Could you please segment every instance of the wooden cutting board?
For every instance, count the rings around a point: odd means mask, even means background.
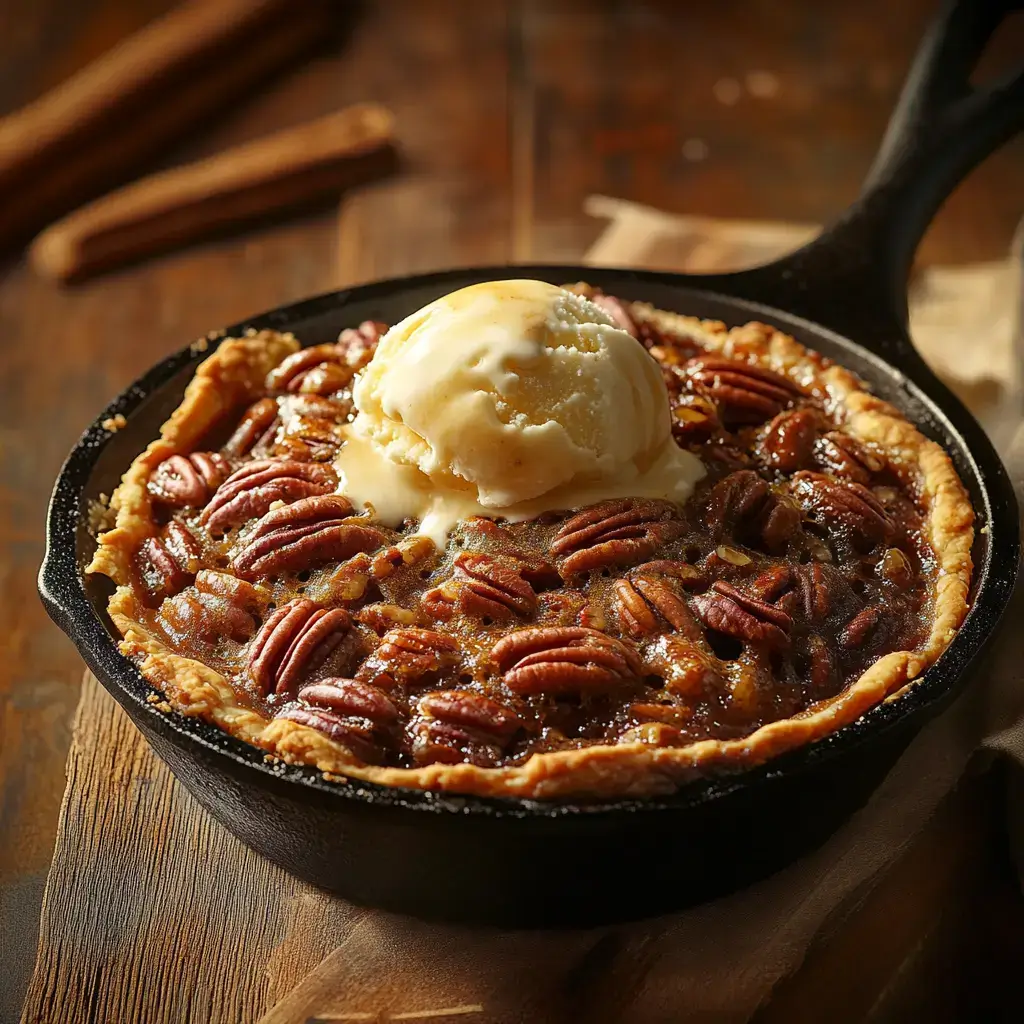
[[[691,1020],[684,1006],[674,1007],[668,1018],[638,1012],[645,978],[663,953],[664,925],[561,933],[532,933],[448,928],[355,907],[307,886],[247,849],[210,818],[175,781],[99,683],[87,673],[67,768],[68,783],[42,912],[38,956],[24,1011],[25,1022],[252,1022],[298,1024],[333,1021],[428,1021],[503,1024],[510,1022]],[[941,923],[977,894],[978,881],[991,875],[985,822],[992,807],[974,782],[948,800],[930,826],[870,893],[812,948],[803,968],[780,986],[754,1019],[769,1022],[886,1020],[880,1010],[916,991],[913,1006],[934,989],[929,949],[947,950],[961,939]],[[464,967],[466,949],[473,948],[473,970]]]

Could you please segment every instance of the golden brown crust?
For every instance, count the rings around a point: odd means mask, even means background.
[[[823,392],[852,435],[875,444],[899,461],[901,473],[913,482],[925,512],[929,538],[940,568],[930,634],[920,650],[884,655],[840,694],[797,716],[765,725],[740,740],[705,740],[682,747],[653,747],[638,743],[536,754],[521,766],[497,768],[437,764],[413,769],[367,766],[355,761],[347,749],[315,730],[286,719],[270,720],[242,706],[228,680],[204,664],[174,653],[140,626],[129,580],[130,559],[140,540],[154,532],[145,483],[153,466],[170,454],[185,451],[227,410],[256,395],[269,369],[298,347],[295,339],[270,332],[225,342],[199,367],[182,403],[162,429],[161,437],[134,461],[111,501],[117,524],[102,537],[89,571],[109,575],[119,586],[110,603],[110,614],[124,637],[120,647],[177,712],[202,718],[290,763],[312,765],[336,781],[355,778],[388,785],[490,796],[544,799],[641,797],[670,793],[686,780],[706,773],[748,767],[828,735],[877,704],[898,695],[942,653],[966,614],[973,538],[973,514],[969,500],[945,450],[922,435],[891,406],[866,392],[854,374],[840,367],[827,365],[785,334],[756,322],[729,330],[721,323],[665,313],[635,302],[629,310],[636,320],[653,322],[662,329],[696,337],[705,347],[732,356],[756,350],[767,365]]]

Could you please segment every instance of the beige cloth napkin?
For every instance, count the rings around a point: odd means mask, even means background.
[[[814,938],[852,905],[919,832],[981,745],[1008,753],[1024,764],[1024,638],[1018,630],[1005,631],[988,686],[975,684],[950,710],[921,731],[868,804],[819,850],[757,885],[704,906],[656,920],[618,927],[571,932],[513,932],[434,925],[382,913],[367,914],[314,973],[266,1016],[267,1024],[310,1020],[466,1020],[469,1024],[595,1020],[630,1023],[746,1021],[779,980],[796,971]],[[930,361],[962,391],[974,394],[975,408],[996,435],[1002,434],[1019,490],[1024,494],[1024,431],[1020,425],[1014,333],[1005,323],[1017,323],[1016,272],[1018,264],[930,271],[917,283],[914,301],[914,335]],[[588,255],[589,262],[695,270],[729,269],[768,260],[811,236],[814,226],[724,222],[669,216],[643,207],[595,197],[587,208],[612,220]],[[964,359],[962,339],[967,334],[981,356]],[[1018,590],[1015,615],[1024,613],[1024,599]],[[579,978],[581,962],[593,968]],[[393,978],[403,979],[397,996]]]

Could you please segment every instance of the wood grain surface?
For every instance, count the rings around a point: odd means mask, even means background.
[[[684,213],[816,221],[833,216],[853,197],[879,137],[932,0],[842,0],[833,4],[717,1],[682,6],[670,0],[383,0],[364,6],[343,44],[195,131],[193,142],[155,158],[151,169],[172,166],[359,101],[382,102],[395,111],[404,162],[400,174],[349,197],[342,205],[133,267],[69,290],[36,278],[20,258],[0,266],[0,570],[0,618],[4,623],[0,675],[0,1022],[16,1019],[34,959],[41,896],[54,838],[81,670],[76,652],[48,621],[33,594],[48,492],[65,452],[98,408],[154,361],[207,330],[265,308],[347,283],[451,265],[519,259],[576,259],[603,226],[582,213],[583,198],[598,191]],[[0,114],[27,102],[171,6],[170,0],[0,0]],[[960,262],[1004,255],[1024,203],[1024,142],[1018,139],[980,168],[943,208],[921,250],[925,262]],[[286,965],[247,1004],[227,1003],[214,1019],[244,1019],[243,1009],[264,1009],[299,970]],[[993,68],[1022,51],[1020,24],[995,46]],[[199,932],[180,935],[182,963],[196,959]],[[103,767],[128,779],[136,745],[123,743],[125,761]],[[115,971],[121,949],[97,945]],[[321,950],[309,949],[294,964],[312,965]],[[149,876],[128,872],[125,885],[143,885]],[[60,929],[61,917],[50,909],[47,927]]]

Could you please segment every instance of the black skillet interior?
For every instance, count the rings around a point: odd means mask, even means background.
[[[305,345],[333,340],[342,328],[370,318],[392,323],[441,294],[477,281],[518,276],[561,283],[585,279],[612,294],[734,324],[762,318],[852,369],[950,452],[979,514],[971,613],[945,655],[913,688],[821,742],[735,776],[692,782],[667,799],[572,806],[463,798],[352,783],[340,788],[311,770],[266,765],[261,753],[204,723],[158,712],[145,700],[151,691],[133,665],[119,656],[104,608],[109,587],[82,575],[93,544],[87,525],[89,503],[113,489],[130,460],[157,432],[204,353],[188,349],[160,363],[104,411],[72,452],[53,491],[40,591],[51,615],[78,646],[87,662],[199,799],[248,842],[311,880],[362,901],[423,913],[487,920],[542,920],[553,894],[539,883],[537,907],[509,911],[522,892],[493,900],[484,875],[433,901],[423,896],[423,877],[408,864],[390,865],[387,879],[368,871],[340,845],[337,814],[347,815],[345,843],[359,850],[359,808],[378,810],[403,830],[431,824],[431,862],[457,850],[462,830],[498,822],[518,854],[538,855],[534,840],[614,834],[635,844],[638,830],[681,842],[682,857],[705,828],[731,837],[737,814],[782,813],[775,794],[808,784],[813,795],[843,805],[783,851],[754,857],[741,851],[735,864],[651,907],[637,903],[595,911],[600,919],[636,915],[709,897],[774,868],[825,835],[864,800],[917,728],[967,683],[970,667],[994,631],[1013,586],[1019,551],[1016,503],[1005,470],[979,426],[920,361],[906,337],[905,276],[917,241],[935,209],[959,177],[1013,131],[1024,110],[1024,82],[1019,78],[979,92],[966,87],[967,74],[999,19],[1001,5],[965,0],[948,7],[923,45],[866,191],[840,222],[805,249],[772,266],[732,275],[697,277],[570,266],[528,266],[479,268],[376,283],[273,311],[228,329],[231,335],[253,326],[293,331]],[[247,805],[251,790],[286,815],[292,803],[318,823],[309,842],[269,838],[251,821],[269,808]],[[855,770],[864,778],[840,801],[834,780]],[[706,869],[729,845],[709,841],[701,864]],[[595,914],[580,890],[569,920]],[[129,426],[112,434],[100,424],[120,412]],[[367,831],[364,858],[379,851],[381,835]],[[350,868],[349,880],[333,885],[339,857]]]

